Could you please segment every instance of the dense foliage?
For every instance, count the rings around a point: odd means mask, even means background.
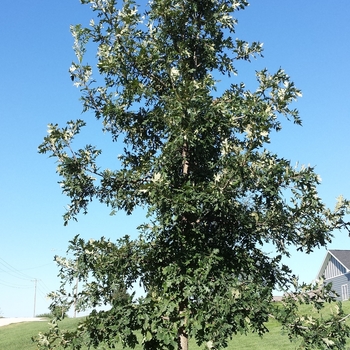
[[[337,322],[343,317],[341,309],[328,320],[313,322],[300,318],[296,312],[298,302],[309,302],[321,306],[324,301],[331,300],[329,291],[316,287],[314,294],[303,294],[298,286],[295,295],[286,297],[283,309],[271,306],[272,292],[276,287],[286,290],[294,283],[294,277],[289,268],[281,263],[282,256],[289,256],[289,247],[293,246],[307,253],[330,242],[334,229],[347,226],[342,220],[349,202],[341,199],[334,211],[329,210],[317,195],[318,176],[311,167],[295,167],[287,160],[271,152],[267,147],[271,133],[281,130],[283,117],[301,125],[298,112],[289,106],[301,93],[282,69],[274,73],[263,70],[256,73],[257,87],[253,92],[237,81],[235,62],[262,55],[262,44],[232,39],[236,23],[232,13],[247,7],[246,0],[153,0],[147,5],[138,6],[131,0],[120,3],[115,0],[80,1],[90,5],[95,14],[88,27],[72,26],[77,61],[69,69],[75,85],[81,89],[84,111],[92,111],[116,143],[123,146],[119,167],[113,170],[100,168],[99,161],[100,150],[90,145],[75,151],[73,141],[85,125],[84,120],[70,121],[65,128],[49,124],[49,133],[39,150],[57,158],[63,193],[70,197],[70,204],[64,218],[66,223],[88,209],[89,202],[96,199],[110,207],[112,212],[124,209],[129,215],[139,205],[147,209],[149,221],[140,225],[140,235],[135,241],[126,236],[114,242],[104,238],[86,241],[76,236],[70,243],[71,258],[55,258],[61,267],[62,289],[53,295],[55,307],[61,303],[75,303],[78,310],[92,307],[94,310],[76,332],[62,332],[54,321],[50,333],[38,337],[42,348],[52,348],[54,340],[60,339],[61,345],[78,349],[84,344],[96,346],[102,342],[111,346],[117,341],[132,347],[138,342],[134,331],[141,330],[144,349],[187,349],[188,336],[212,349],[224,348],[229,338],[236,333],[255,332],[263,335],[268,317],[273,314],[287,328],[291,338],[300,336],[305,339],[305,348],[342,348],[349,330],[344,322]],[[93,67],[84,62],[84,55],[94,44],[97,48],[97,65]],[[130,291],[136,282],[145,289],[145,296],[137,301]],[[83,286],[78,295],[65,289],[78,278]],[[233,82],[221,95],[216,89],[220,78]],[[274,247],[274,254],[265,254],[264,246]],[[98,311],[100,305],[106,305],[108,311]]]

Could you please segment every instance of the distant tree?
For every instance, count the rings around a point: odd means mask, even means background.
[[[57,160],[62,189],[71,201],[64,216],[65,224],[81,212],[87,213],[89,202],[95,199],[109,206],[113,214],[120,209],[131,215],[136,207],[145,207],[150,221],[139,226],[140,236],[133,240],[126,236],[114,242],[107,239],[85,241],[77,236],[70,243],[71,258],[58,258],[62,288],[54,295],[53,308],[62,303],[77,301],[77,309],[95,308],[75,332],[62,332],[55,321],[47,334],[41,334],[38,341],[44,348],[54,348],[53,341],[78,350],[83,343],[95,347],[101,343],[111,346],[117,341],[132,348],[137,342],[135,331],[140,330],[144,349],[187,349],[189,337],[213,349],[225,348],[229,338],[238,333],[255,332],[262,335],[267,331],[265,324],[271,315],[281,321],[291,338],[301,337],[305,349],[343,349],[349,332],[341,308],[326,320],[302,319],[297,314],[297,303],[310,303],[319,308],[332,299],[329,289],[315,285],[313,294],[305,294],[306,286],[298,286],[291,270],[280,261],[289,254],[290,247],[309,253],[331,241],[333,230],[349,226],[342,220],[349,203],[341,197],[334,211],[327,208],[316,193],[319,178],[312,167],[295,167],[287,160],[268,150],[271,133],[282,130],[281,119],[285,117],[300,125],[299,113],[289,106],[301,93],[282,69],[272,74],[265,69],[256,73],[257,87],[253,92],[237,81],[235,62],[261,55],[262,44],[232,38],[237,21],[231,15],[249,4],[244,0],[155,0],[139,7],[131,0],[118,3],[114,0],[80,0],[84,4],[89,4],[96,15],[87,28],[77,25],[72,27],[77,62],[71,64],[70,73],[75,85],[81,89],[84,111],[92,111],[115,142],[124,146],[118,169],[101,169],[97,159],[102,151],[90,145],[76,151],[72,142],[86,124],[83,120],[71,121],[63,128],[52,124],[40,148],[41,153],[48,153]],[[289,290],[292,285],[296,285],[295,293],[286,297],[282,308],[271,304],[273,289]],[[96,71],[84,61],[84,53],[94,45],[98,46]],[[137,282],[145,289],[145,296],[136,301],[131,289]],[[80,281],[80,293],[67,292],[67,284],[74,284],[77,277]],[[219,79],[233,82],[223,93],[218,93]],[[274,250],[274,254],[265,254],[266,246]],[[109,311],[97,311],[106,304]]]

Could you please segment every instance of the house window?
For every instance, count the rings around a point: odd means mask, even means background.
[[[341,286],[342,296],[342,300],[348,300],[349,298],[348,289],[348,285],[346,284]]]

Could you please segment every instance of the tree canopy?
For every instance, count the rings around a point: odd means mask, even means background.
[[[123,144],[123,152],[119,157],[120,165],[117,169],[102,168],[98,161],[102,150],[90,145],[80,149],[74,149],[74,140],[87,124],[84,120],[69,121],[64,128],[52,123],[39,150],[56,158],[63,191],[71,200],[64,218],[65,224],[82,212],[87,214],[89,202],[96,200],[109,206],[112,213],[122,210],[131,215],[136,207],[145,207],[149,221],[140,224],[138,238],[122,237],[116,240],[104,239],[86,241],[77,236],[70,243],[71,258],[55,257],[60,266],[61,290],[53,294],[53,307],[73,302],[78,310],[94,308],[89,317],[73,332],[62,332],[55,321],[49,333],[39,335],[38,344],[44,348],[53,348],[58,341],[63,346],[78,349],[84,344],[97,347],[101,342],[110,346],[117,341],[132,348],[138,342],[135,331],[141,331],[144,349],[187,349],[188,337],[212,349],[222,349],[233,334],[250,332],[265,333],[268,317],[274,315],[286,328],[291,338],[302,336],[305,348],[343,349],[349,330],[344,322],[338,322],[343,316],[341,308],[327,320],[314,323],[299,319],[296,309],[297,302],[314,303],[318,308],[333,298],[329,288],[315,287],[313,294],[305,294],[298,286],[293,296],[287,295],[282,310],[271,304],[272,292],[276,287],[286,291],[296,282],[293,273],[281,260],[292,246],[306,253],[331,241],[333,230],[348,227],[343,219],[349,203],[341,197],[334,210],[327,208],[318,195],[319,178],[312,167],[296,167],[288,160],[269,150],[270,135],[281,130],[283,118],[301,125],[298,113],[290,104],[302,94],[283,70],[271,73],[266,69],[256,72],[257,88],[251,92],[237,77],[235,62],[261,56],[262,43],[233,39],[237,22],[233,14],[249,5],[243,0],[153,0],[146,5],[130,0],[81,0],[81,4],[89,4],[95,13],[89,26],[76,25],[71,28],[77,60],[69,69],[72,80],[81,91],[84,111],[94,114],[117,145]],[[84,59],[87,51],[96,48],[96,66],[89,65]],[[136,282],[144,288],[145,297],[136,299],[131,291]],[[217,91],[220,78],[233,82],[223,93]],[[84,285],[79,292],[66,290],[77,278]],[[267,245],[274,248],[274,255],[264,252]]]

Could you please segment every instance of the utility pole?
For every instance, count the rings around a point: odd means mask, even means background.
[[[33,317],[35,317],[36,313],[36,298],[37,282],[39,280],[35,279],[31,281],[34,282],[35,286],[34,293],[34,306]]]

